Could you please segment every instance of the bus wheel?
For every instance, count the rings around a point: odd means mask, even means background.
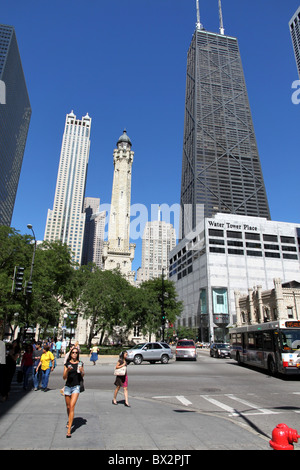
[[[268,370],[270,374],[270,375],[275,376],[277,374],[277,370],[276,365],[273,358],[269,358],[268,361]]]

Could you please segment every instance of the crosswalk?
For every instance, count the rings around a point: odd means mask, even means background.
[[[207,412],[223,411],[229,417],[247,416],[262,415],[279,415],[287,410],[272,409],[272,405],[264,407],[245,398],[231,393],[229,394],[207,395],[208,394],[199,395],[187,398],[187,397],[180,395],[167,395],[155,396],[151,398],[174,404],[179,404],[199,410]],[[288,410],[299,414],[299,407],[295,406],[295,408],[291,407]],[[293,392],[293,394],[300,394],[300,392]]]

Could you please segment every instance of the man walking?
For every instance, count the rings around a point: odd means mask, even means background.
[[[36,349],[33,350],[32,358],[33,360],[33,381],[34,389],[36,392],[39,388],[41,383],[42,377],[42,373],[40,367],[37,371],[37,367],[40,361],[43,352],[40,341],[39,340],[36,344]]]
[[[56,355],[57,359],[60,358],[61,354],[61,350],[62,344],[61,340],[58,340],[56,343]]]

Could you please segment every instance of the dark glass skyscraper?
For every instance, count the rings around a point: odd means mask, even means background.
[[[185,111],[181,190],[181,219],[182,239],[204,217],[210,217],[219,212],[270,218],[270,214],[252,120],[237,38],[226,36],[221,23],[220,34],[205,31],[199,21],[188,52],[187,61]]]
[[[31,108],[22,66],[14,28],[12,26],[0,25],[0,225],[10,225],[16,196],[30,120],[31,114]]]
[[[290,32],[293,45],[298,72],[300,79],[300,7],[299,7],[293,16],[289,23]]]

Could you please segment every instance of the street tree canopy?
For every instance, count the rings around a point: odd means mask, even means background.
[[[162,311],[169,322],[173,324],[182,311],[182,303],[177,300],[176,291],[173,282],[160,278],[144,282],[138,287],[132,286],[119,271],[103,271],[93,264],[82,266],[75,265],[72,261],[72,254],[70,248],[59,241],[51,242],[44,241],[36,246],[34,238],[30,235],[21,235],[17,230],[0,225],[0,340],[4,337],[5,329],[10,326],[11,332],[16,323],[20,328],[39,325],[45,331],[59,325],[63,313],[73,311],[87,319],[89,327],[87,342],[89,346],[94,336],[100,334],[100,343],[105,336],[125,342],[129,331],[136,327],[145,335],[158,334],[162,324]],[[21,291],[15,292],[13,283],[14,271],[17,266],[24,267],[23,286]],[[29,280],[32,273],[32,293],[26,293],[25,285]]]

